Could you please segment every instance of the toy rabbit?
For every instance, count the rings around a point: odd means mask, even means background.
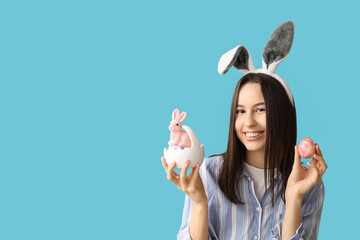
[[[180,113],[179,109],[175,109],[172,114],[172,120],[170,123],[169,129],[171,132],[169,144],[169,149],[164,148],[164,156],[168,165],[173,162],[177,163],[173,169],[181,169],[185,161],[188,160],[190,161],[188,168],[193,168],[197,164],[201,165],[203,161],[204,157],[204,146],[200,144],[198,139],[193,130],[189,126],[183,125],[179,125],[184,121],[186,117],[186,112]]]
[[[186,131],[181,130],[182,128],[183,127],[179,124],[181,123],[185,120],[186,116],[186,112],[182,112],[181,115],[179,109],[175,109],[172,114],[172,121],[170,122],[169,129],[171,132],[170,137],[170,141],[168,142],[169,146],[171,146],[176,149],[184,149],[185,146],[187,148],[191,147],[191,142],[189,137]]]

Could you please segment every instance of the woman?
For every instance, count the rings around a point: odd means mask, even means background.
[[[186,172],[189,162],[185,162],[179,176],[173,171],[175,164],[167,165],[165,159],[161,157],[163,166],[167,174],[168,179],[186,194],[182,223],[177,239],[293,239],[317,239],[324,196],[324,186],[321,178],[327,168],[318,145],[308,169],[301,165],[301,158],[296,141],[296,112],[294,102],[287,85],[270,73],[266,74],[254,71],[246,74],[239,80],[233,95],[230,117],[229,136],[226,152],[207,158],[201,166],[196,166],[187,177]],[[240,59],[247,59],[247,64],[251,58],[247,52]],[[232,61],[234,65],[240,66],[240,64]]]
[[[318,231],[324,196],[324,189],[321,177],[327,168],[318,145],[316,145],[316,153],[308,168],[302,167],[298,147],[294,148],[296,140],[296,118],[295,110],[281,85],[278,81],[267,75],[259,73],[245,75],[238,83],[235,90],[231,108],[230,127],[228,145],[226,152],[220,155],[208,158],[202,165],[201,174],[197,165],[186,178],[186,171],[188,164],[185,163],[179,176],[173,171],[174,165],[167,166],[166,161],[162,158],[163,165],[168,175],[168,179],[186,194],[182,225],[178,237],[182,239],[188,239],[188,233],[194,239],[233,239],[270,239],[316,239]],[[263,171],[263,178],[253,179],[248,173],[255,169],[254,176],[260,176]],[[202,183],[206,177],[206,184]]]

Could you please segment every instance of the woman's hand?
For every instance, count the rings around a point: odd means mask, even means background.
[[[327,165],[324,160],[318,144],[316,144],[315,149],[315,153],[311,162],[308,162],[309,168],[306,168],[301,165],[301,156],[299,152],[298,146],[295,146],[295,154],[293,167],[290,175],[288,179],[287,186],[285,194],[287,198],[302,198],[302,196],[311,190],[316,184],[320,182],[321,178],[327,169]]]
[[[186,177],[187,168],[189,164],[189,160],[185,161],[182,168],[180,175],[179,175],[173,171],[175,166],[175,162],[173,162],[168,166],[164,157],[161,157],[162,164],[167,174],[167,179],[176,185],[176,186],[192,199],[194,204],[207,204],[207,198],[202,181],[199,175],[199,168],[200,168],[198,164],[193,168],[191,173]]]

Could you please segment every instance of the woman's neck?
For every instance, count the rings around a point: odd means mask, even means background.
[[[246,154],[246,162],[250,165],[257,168],[264,169],[264,151],[247,151]]]

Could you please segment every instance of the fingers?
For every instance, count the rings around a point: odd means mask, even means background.
[[[187,168],[190,162],[191,161],[187,160],[183,163],[182,169],[180,175],[180,180],[182,185],[185,186],[187,185],[187,177],[186,179]]]
[[[320,156],[323,157],[322,153],[318,144],[316,144],[315,149],[315,153]]]
[[[166,171],[167,175],[167,179],[175,184],[177,184],[177,182],[179,179],[179,175],[177,174],[173,171],[176,165],[176,164],[177,163],[173,162],[168,166],[167,166]],[[167,165],[166,162],[164,163]],[[165,159],[164,160],[165,162]]]
[[[325,172],[327,168],[328,167],[323,158],[319,147],[320,146],[316,145],[316,154],[313,155],[313,156],[318,162],[318,167],[321,175],[323,175]]]
[[[192,173],[193,175],[191,179],[191,183],[192,183],[196,182],[199,177],[199,171],[200,167],[199,164],[196,164],[196,165],[193,169]]]
[[[301,156],[299,152],[299,148],[297,145],[294,147],[295,149],[294,159],[293,168],[303,167],[301,165]]]
[[[187,176],[187,180],[191,180],[193,178],[196,166],[194,168],[193,166],[191,173]]]
[[[318,159],[312,158],[312,161],[311,162],[307,162],[308,165],[313,168],[318,168],[319,164],[320,163],[316,160]]]
[[[167,170],[168,166],[164,157],[161,157],[162,164],[165,171],[167,172]]]
[[[320,164],[319,169],[320,169],[320,173],[323,175],[327,168],[328,167],[324,160],[322,153],[318,144],[316,144],[315,147],[315,153],[313,157],[317,159],[318,160]]]
[[[319,170],[318,166],[318,162],[314,157],[311,162],[307,162],[307,163],[309,166],[309,167],[313,169],[314,172],[315,170],[316,178],[317,179],[319,179],[319,177],[321,178],[320,170]]]
[[[184,161],[180,175],[176,174],[174,171],[176,164],[177,163],[173,162],[168,165],[165,158],[161,157],[162,164],[167,174],[167,176],[168,180],[175,184],[178,188],[186,193],[186,192],[188,188],[193,187],[200,177],[199,172],[200,167],[198,163],[196,166],[192,168],[192,169],[191,173],[187,176],[187,169],[190,163],[190,161],[188,160]]]

